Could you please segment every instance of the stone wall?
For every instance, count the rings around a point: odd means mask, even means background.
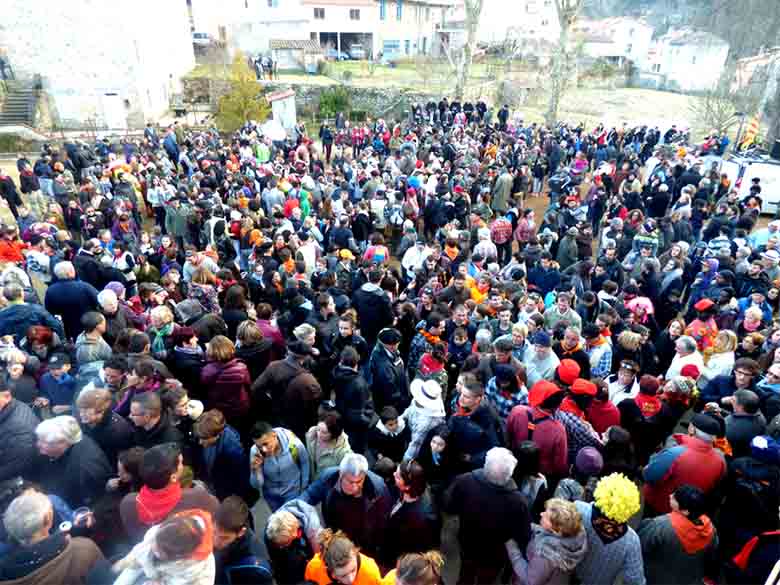
[[[356,87],[348,85],[352,112],[361,112],[370,117],[399,117],[415,102],[426,102],[432,98],[437,100],[440,96],[394,88],[376,88]],[[263,88],[266,94],[289,89],[295,90],[298,117],[317,117],[321,94],[336,86],[278,83],[263,83]],[[228,81],[203,78],[186,78],[182,80],[184,100],[188,103],[207,104],[215,106],[217,101],[228,89]]]

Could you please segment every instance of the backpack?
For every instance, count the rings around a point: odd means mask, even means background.
[[[395,227],[402,227],[404,220],[404,215],[403,208],[398,205],[393,205],[385,208],[385,216],[388,223]]]
[[[297,439],[293,432],[287,429],[283,429],[288,439],[288,443],[290,450],[291,456],[295,464],[299,466],[300,456],[297,445],[295,442]]]

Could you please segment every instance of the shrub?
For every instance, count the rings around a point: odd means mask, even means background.
[[[342,86],[330,88],[323,91],[320,97],[319,104],[319,116],[322,118],[330,118],[335,117],[336,113],[341,111],[348,115],[350,107],[350,96],[346,87]]]

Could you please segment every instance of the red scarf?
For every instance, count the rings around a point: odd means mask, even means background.
[[[167,517],[181,499],[182,490],[178,482],[173,482],[164,488],[156,491],[145,486],[142,487],[136,499],[136,509],[138,517],[142,524],[149,526],[157,524]]]

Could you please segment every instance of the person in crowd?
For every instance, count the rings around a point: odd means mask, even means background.
[[[593,503],[578,501],[574,503],[582,519],[582,524],[587,535],[588,548],[584,558],[579,562],[575,570],[576,577],[582,584],[614,583],[621,573],[625,582],[642,585],[646,584],[642,554],[641,543],[637,534],[628,524],[629,519],[640,510],[640,494],[635,484],[621,474],[614,473],[600,478],[593,495]]]
[[[382,585],[382,580],[380,570],[375,560],[359,551],[358,547],[342,532],[326,529],[320,532],[320,550],[308,563],[304,576],[305,580],[320,585],[328,585],[335,583],[342,585]]]
[[[342,459],[340,465],[324,471],[318,480],[312,483],[301,496],[303,500],[313,506],[322,505],[322,515],[326,526],[336,530],[341,530],[346,534],[365,551],[375,554],[380,551],[384,541],[386,524],[392,508],[393,502],[387,487],[381,477],[369,470],[366,458],[359,454],[349,454]]]
[[[2,296],[8,303],[0,312],[0,336],[12,335],[17,344],[27,335],[30,327],[38,325],[48,327],[62,338],[64,334],[62,323],[55,318],[52,314],[38,304],[24,302],[24,290],[19,284],[10,283],[2,288]]]
[[[379,412],[379,419],[371,429],[368,436],[369,454],[374,461],[386,459],[396,464],[402,461],[407,450],[411,443],[412,436],[410,426],[406,423],[406,419],[400,416],[397,410],[389,405]]]
[[[458,583],[475,584],[493,582],[507,565],[506,541],[513,540],[523,551],[528,544],[530,535],[530,515],[525,499],[515,488],[512,477],[517,461],[508,449],[496,447],[486,453],[483,468],[457,477],[445,495],[444,511],[459,517],[458,542],[460,546],[461,565]]]
[[[706,513],[707,503],[704,493],[698,488],[683,484],[670,495],[671,512],[665,515],[643,521],[637,531],[642,547],[645,575],[648,583],[662,583],[679,584],[697,582],[717,578],[717,558],[718,538],[714,525]]]
[[[262,543],[250,527],[250,510],[244,500],[237,496],[231,495],[223,499],[214,517],[214,548],[216,583],[224,582],[239,581],[247,576],[259,585],[270,585],[273,581],[271,568]]]
[[[82,389],[76,400],[76,406],[81,427],[84,434],[94,440],[104,453],[113,468],[116,464],[119,453],[133,446],[133,427],[128,421],[116,413],[112,411],[112,399],[111,392],[104,388]]]
[[[35,463],[31,474],[45,490],[60,497],[73,508],[91,505],[101,496],[108,480],[112,474],[112,468],[106,456],[94,440],[83,434],[78,422],[73,416],[61,415],[42,421],[35,429],[38,450],[41,456]]]
[[[540,524],[532,524],[532,535],[525,554],[518,547],[517,543],[511,539],[507,541],[506,546],[513,572],[513,585],[537,585],[561,581],[571,574],[576,566],[584,557],[587,550],[587,540],[580,515],[573,503],[555,498],[546,501],[544,512],[541,515]]]
[[[13,500],[3,514],[3,525],[6,533],[13,544],[9,550],[5,551],[0,560],[0,579],[4,582],[23,584],[46,583],[87,583],[87,577],[95,566],[105,561],[103,554],[94,542],[88,538],[73,536],[54,527],[54,511],[51,501],[44,493],[29,491],[20,495]]]
[[[246,364],[235,356],[235,344],[225,336],[219,335],[209,341],[206,352],[207,363],[201,372],[201,384],[207,388],[205,403],[207,407],[219,410],[232,427],[242,433],[246,432],[250,407],[250,397],[249,390],[251,383],[249,372]]]
[[[309,484],[311,471],[309,454],[304,445],[290,430],[279,427],[275,428],[261,420],[253,426],[250,432],[250,437],[253,442],[249,455],[250,473],[250,485],[260,492],[272,511],[279,509],[285,503],[300,496]]]
[[[219,501],[205,489],[200,487],[183,488],[180,482],[183,474],[183,461],[181,450],[176,444],[169,443],[152,447],[144,452],[140,470],[140,478],[142,485],[140,491],[127,494],[120,503],[120,514],[123,527],[132,543],[140,542],[151,526],[157,525],[179,512],[193,509],[204,510],[213,516],[218,511]]]
[[[472,375],[462,375],[464,379],[463,385],[458,385],[457,389],[456,408],[448,422],[451,433],[450,439],[460,459],[460,468],[464,471],[480,469],[484,464],[486,455],[489,450],[501,445],[503,437],[501,422],[485,397],[484,389]]]
[[[342,417],[336,409],[324,413],[320,422],[306,433],[305,441],[310,460],[311,479],[316,481],[324,470],[339,465],[342,459],[348,454],[353,452],[349,438],[342,425]]]
[[[314,555],[320,551],[320,535],[321,527],[319,515],[316,509],[300,499],[293,499],[269,516],[265,530],[265,541],[272,567],[275,580],[279,583],[297,583],[303,581],[307,565]]]
[[[202,478],[219,500],[223,500],[230,496],[236,495],[253,504],[255,497],[250,487],[249,460],[240,439],[238,432],[228,424],[224,415],[216,408],[203,413],[194,424],[194,434],[197,438],[200,446],[201,469],[204,469]]]
[[[134,427],[133,434],[133,440],[136,445],[148,449],[154,446],[169,443],[179,444],[183,442],[183,436],[174,424],[169,414],[163,410],[161,398],[157,393],[147,392],[134,396],[130,404],[129,418]]]
[[[85,313],[99,309],[98,291],[89,283],[76,279],[76,271],[72,263],[67,261],[63,261],[55,265],[54,270],[55,281],[47,288],[45,298],[45,309],[51,314],[62,318],[65,338],[74,339],[83,331],[81,320]]]
[[[0,442],[0,482],[9,480],[27,474],[35,462],[36,448],[36,429],[40,421],[31,408],[13,397],[12,389],[6,380],[0,379],[0,431],[4,440]]]

